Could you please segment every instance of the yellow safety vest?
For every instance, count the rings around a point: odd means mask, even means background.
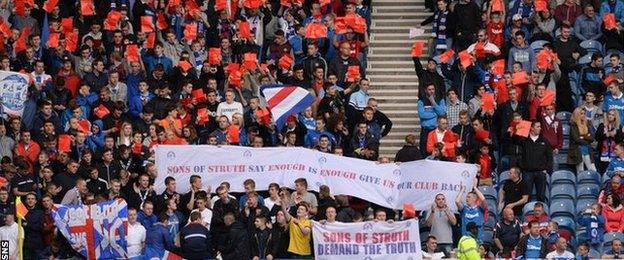
[[[457,255],[458,259],[463,260],[477,260],[481,259],[479,252],[478,247],[477,241],[473,238],[469,236],[462,236],[458,244],[458,250]]]

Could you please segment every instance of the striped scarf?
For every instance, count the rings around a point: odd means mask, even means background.
[[[446,26],[448,11],[443,12],[437,11],[434,16],[433,27],[433,32],[434,36],[436,39],[436,44],[435,42],[436,49],[440,49],[444,50],[447,49],[446,36]]]

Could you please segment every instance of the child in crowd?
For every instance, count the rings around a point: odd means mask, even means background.
[[[481,143],[479,148],[480,152],[475,160],[474,160],[480,167],[478,178],[479,178],[479,186],[492,186],[493,182],[492,177],[492,172],[495,166],[495,162],[490,155],[490,149],[488,143]]]
[[[582,226],[586,228],[586,232],[588,241],[587,242],[592,248],[601,253],[602,245],[604,240],[605,226],[605,219],[602,213],[602,205],[595,203],[591,207],[586,209],[577,216],[577,222]]]
[[[548,227],[548,232],[546,236],[545,236],[548,241],[548,246],[549,250],[547,251],[554,251],[556,248],[556,243],[559,237],[560,237],[558,224],[556,221],[550,221]]]

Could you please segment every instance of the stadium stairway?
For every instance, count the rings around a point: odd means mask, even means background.
[[[388,157],[392,160],[397,152],[404,144],[404,137],[410,133],[419,134],[420,126],[417,111],[417,102],[418,82],[411,57],[411,46],[415,40],[426,40],[427,37],[421,36],[415,39],[409,39],[409,31],[431,14],[425,11],[423,0],[373,0],[372,5],[372,20],[370,40],[371,44],[369,50],[368,57],[367,76],[371,81],[370,95],[379,100],[379,109],[387,115],[393,122],[393,130],[381,140],[380,155]],[[431,34],[431,30],[426,28],[425,35]],[[426,57],[422,57],[420,61],[426,61]]]

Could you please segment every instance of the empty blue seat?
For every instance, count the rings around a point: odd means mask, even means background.
[[[576,211],[574,201],[569,199],[558,199],[553,201],[552,201],[550,205],[550,214],[551,218],[560,217],[558,216],[574,218],[576,215]]]
[[[565,170],[560,170],[553,172],[551,176],[551,183],[552,185],[560,183],[564,183],[575,184],[576,182],[576,176],[571,171]]]
[[[577,191],[576,198],[579,199],[592,199],[596,200],[598,198],[600,190],[600,186],[597,184],[582,184],[577,186]]]
[[[565,111],[561,111],[561,112],[556,113],[556,118],[563,122],[569,122],[571,118],[572,114],[569,112]]]
[[[542,40],[538,40],[531,43],[530,46],[536,53],[540,50],[544,48],[542,47],[549,41]]]
[[[570,133],[570,126],[567,124],[562,124],[562,130],[564,137],[568,137]]]
[[[584,49],[589,53],[593,53],[597,52],[601,54],[603,53],[603,47],[601,43],[597,41],[593,40],[586,40],[580,43],[580,47]]]
[[[591,63],[591,53],[589,53],[583,56],[578,59],[578,63],[581,65],[586,65],[590,63]]]
[[[596,204],[596,199],[579,199],[576,204],[577,213],[581,212],[588,208],[590,208],[595,202]]]
[[[558,199],[566,199],[575,200],[576,198],[576,191],[575,186],[574,184],[566,183],[554,183],[551,188],[550,191],[550,200],[552,201]]]
[[[534,207],[537,202],[538,201],[532,201],[527,203],[526,203],[523,208],[523,216],[525,216],[533,212]],[[544,208],[545,213],[549,214],[549,208],[547,204],[543,202],[541,202]]]
[[[502,185],[508,178],[509,180],[509,171],[507,170],[508,171],[504,171],[500,173],[499,178],[499,182],[498,180],[499,185]]]
[[[573,235],[576,229],[576,224],[575,220],[571,217],[562,216],[558,216],[556,217],[552,217],[551,220],[554,221],[558,223],[560,229],[563,229],[561,228],[571,231]]]
[[[584,171],[577,173],[577,184],[585,184],[587,183],[600,185],[601,183],[601,177],[599,173],[595,171]]]
[[[487,186],[480,186],[479,189],[483,194],[486,199],[489,198],[496,200],[498,199],[498,192],[494,188]]]

